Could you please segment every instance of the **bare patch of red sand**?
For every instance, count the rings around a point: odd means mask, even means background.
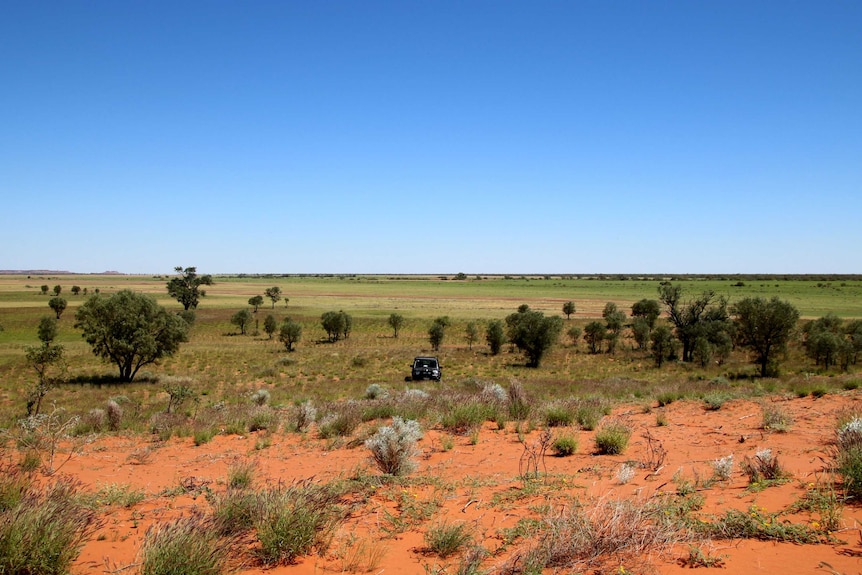
[[[862,410],[862,395],[854,392],[818,398],[764,398],[761,402],[776,403],[793,416],[794,423],[788,433],[771,433],[760,429],[763,403],[733,399],[717,411],[706,411],[700,402],[683,401],[646,413],[642,405],[619,406],[612,416],[626,420],[635,430],[627,451],[621,456],[593,456],[593,432],[570,430],[579,436],[578,454],[568,458],[545,457],[544,469],[555,486],[532,498],[523,496],[518,464],[524,448],[512,426],[503,431],[488,423],[482,430],[475,445],[469,437],[454,437],[454,447],[443,451],[442,432],[430,429],[420,442],[421,454],[415,477],[436,478],[444,488],[435,492],[431,480],[419,486],[382,489],[360,510],[343,523],[326,553],[302,558],[297,564],[265,570],[273,574],[306,575],[343,572],[350,550],[372,549],[383,554],[371,572],[377,575],[424,575],[429,568],[445,565],[452,574],[458,558],[444,561],[423,551],[425,533],[430,526],[445,521],[466,523],[491,555],[483,564],[483,570],[501,566],[514,549],[495,553],[502,545],[501,529],[514,526],[521,517],[535,517],[535,504],[561,505],[565,498],[650,498],[660,491],[675,491],[674,475],[693,481],[712,477],[712,461],[733,453],[736,463],[762,449],[770,447],[793,477],[793,481],[756,492],[749,489],[747,477],[736,467],[731,480],[699,488],[707,500],[702,514],[720,514],[731,508],[745,510],[755,504],[773,513],[787,507],[824,476],[827,449],[839,413],[848,409]],[[155,444],[146,437],[102,437],[88,444],[62,468],[62,473],[79,478],[90,491],[112,483],[146,491],[146,500],[130,508],[109,508],[104,514],[104,525],[84,549],[74,569],[74,573],[102,573],[133,565],[148,525],[197,510],[210,510],[201,488],[223,490],[229,466],[243,460],[256,462],[256,484],[309,479],[324,482],[362,472],[374,475],[365,447],[327,449],[326,443],[311,436],[276,433],[269,448],[255,450],[256,436],[219,436],[197,448],[188,437]],[[770,573],[837,573],[848,575],[862,572],[862,505],[844,507],[842,529],[834,534],[835,544],[802,545],[745,540],[700,542],[702,550],[723,558],[722,574]],[[386,512],[394,513],[393,489],[417,501],[442,500],[433,516],[397,535],[387,536]],[[689,554],[685,543],[662,555],[629,560],[624,566],[629,572],[675,574],[690,571],[679,562]],[[631,481],[622,485],[616,478],[620,465],[648,459],[646,432],[668,452],[658,472],[639,468]],[[814,522],[817,518],[803,514],[792,517],[795,522]],[[659,427],[655,418],[660,410],[668,423]],[[181,484],[194,489],[189,493],[175,495]],[[242,573],[264,573],[262,568],[248,567]],[[538,440],[538,430],[527,436],[528,443]]]

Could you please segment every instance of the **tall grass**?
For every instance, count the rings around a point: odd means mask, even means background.
[[[43,487],[28,483],[17,472],[12,471],[0,480],[0,531],[0,573],[14,575],[55,575],[68,573],[84,544],[96,530],[99,524],[95,512],[79,502],[77,498],[78,484],[68,479],[60,479]]]
[[[141,558],[140,575],[219,575],[225,572],[228,566],[230,546],[226,545],[209,521],[201,515],[193,515],[165,523],[154,524],[146,533],[141,550]]]

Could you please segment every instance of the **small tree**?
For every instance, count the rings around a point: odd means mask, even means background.
[[[237,312],[232,316],[230,320],[231,324],[237,326],[240,330],[240,335],[245,335],[247,327],[253,319],[252,313],[247,309],[242,309]]]
[[[631,325],[632,336],[637,345],[638,349],[645,350],[650,340],[651,327],[648,319],[643,317],[635,317]]]
[[[429,341],[433,350],[438,351],[444,339],[446,326],[445,324],[435,320],[429,330]]]
[[[655,323],[661,312],[661,308],[658,301],[644,298],[633,304],[631,310],[631,316],[635,318],[642,318],[646,323],[650,331],[655,327]]]
[[[607,330],[613,335],[618,336],[625,324],[626,318],[625,313],[618,309],[618,306],[612,302],[608,302],[603,309],[603,318],[605,318]]]
[[[205,275],[199,276],[196,272],[196,267],[190,267],[184,268],[177,266],[174,270],[180,275],[167,282],[167,289],[170,296],[174,298],[183,305],[185,310],[196,309],[200,299],[206,295],[205,290],[201,289],[201,286],[206,286],[213,285],[213,281],[211,275]]]
[[[348,314],[342,311],[334,312],[330,311],[321,315],[321,323],[323,328],[327,333],[328,338],[330,342],[335,342],[342,338],[347,338],[352,328],[352,317]]]
[[[81,287],[76,285],[73,285],[71,289],[71,293],[76,296],[78,296],[81,292]]]
[[[50,287],[46,284],[42,284],[40,288],[42,296],[43,295],[47,295],[49,291]]]
[[[491,355],[498,355],[500,352],[505,341],[505,334],[503,324],[500,320],[492,320],[488,325],[486,332],[486,341],[489,346]]]
[[[269,339],[272,339],[274,333],[277,331],[278,327],[276,318],[272,314],[268,314],[264,321],[264,332],[268,334]]]
[[[282,297],[282,293],[281,288],[277,286],[273,286],[265,290],[265,296],[271,300],[272,304],[272,308],[273,310],[275,305]]]
[[[82,330],[82,336],[92,347],[94,354],[119,366],[121,381],[132,381],[140,368],[176,353],[181,342],[187,341],[189,326],[179,315],[170,313],[158,304],[152,296],[136,293],[129,290],[123,290],[108,297],[92,296],[77,310],[75,327]]]
[[[472,346],[478,337],[479,333],[477,326],[474,322],[468,322],[465,328],[465,338],[468,344],[468,348],[472,351]]]
[[[578,326],[573,326],[568,329],[567,334],[570,339],[572,346],[576,347],[577,346],[582,334],[582,329]]]
[[[253,313],[257,313],[258,309],[264,302],[264,298],[260,295],[256,295],[248,300],[248,304],[253,307]]]
[[[294,351],[296,343],[300,341],[302,333],[302,325],[294,321],[289,318],[285,318],[281,326],[278,338],[285,346],[287,351],[290,352]]]
[[[59,296],[62,291],[62,286],[58,284],[53,287],[53,293],[55,296]]]
[[[388,325],[392,328],[394,333],[393,337],[397,339],[398,334],[404,323],[404,318],[401,314],[395,313],[391,313],[388,319]]]
[[[60,297],[54,297],[49,300],[48,304],[51,309],[55,312],[57,320],[59,319],[67,306],[67,302],[64,298]]]
[[[799,312],[792,304],[782,301],[776,296],[768,300],[757,297],[749,297],[741,300],[730,308],[735,317],[736,332],[738,344],[752,351],[755,356],[755,361],[760,367],[760,372],[762,377],[772,374],[778,369],[775,355],[784,352],[799,319]]]
[[[569,301],[563,304],[562,310],[566,317],[568,321],[572,315],[576,313],[576,307],[574,301]]]
[[[660,325],[653,330],[651,334],[651,347],[656,367],[661,368],[665,360],[675,357],[676,353],[676,341],[670,328],[664,325]]]
[[[506,322],[509,327],[509,340],[527,356],[527,367],[539,367],[542,357],[557,341],[563,326],[561,317],[545,317],[542,312],[532,311],[528,308],[507,316]]]
[[[27,416],[33,416],[38,415],[41,407],[41,403],[45,395],[59,382],[59,374],[52,374],[55,367],[59,367],[61,374],[65,367],[64,360],[64,347],[52,344],[57,334],[57,319],[49,317],[42,317],[36,332],[43,345],[25,347],[25,356],[29,364],[37,373],[38,379],[34,386],[27,392]]]
[[[591,354],[597,354],[601,352],[602,344],[607,334],[607,329],[605,325],[598,321],[592,321],[585,326],[584,331],[584,338],[588,345]]]

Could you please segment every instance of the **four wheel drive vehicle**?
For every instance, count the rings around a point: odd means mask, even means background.
[[[416,357],[412,365],[411,380],[418,380],[429,379],[440,382],[442,375],[442,369],[436,357]]]

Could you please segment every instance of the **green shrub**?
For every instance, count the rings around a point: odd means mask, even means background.
[[[425,536],[425,541],[428,548],[442,558],[446,558],[457,552],[473,540],[465,524],[461,523],[455,524],[442,523],[429,528]]]
[[[229,488],[234,489],[245,489],[251,487],[254,481],[254,477],[256,466],[253,461],[245,461],[234,464],[228,468],[228,478],[227,483]]]
[[[83,545],[97,528],[98,522],[94,511],[81,504],[76,495],[78,485],[68,479],[61,479],[50,485],[39,487],[23,483],[23,479],[12,471],[12,476],[0,481],[2,491],[0,504],[6,508],[0,510],[0,573],[14,575],[51,575],[68,573],[72,564],[77,558]]]
[[[578,440],[576,437],[569,435],[562,435],[554,440],[551,447],[555,454],[561,457],[571,456],[576,453],[578,446]]]
[[[602,426],[597,432],[594,439],[597,452],[600,454],[614,455],[623,453],[627,447],[631,434],[631,430],[628,426],[621,422],[612,422]]]
[[[680,395],[676,392],[662,392],[657,396],[658,405],[661,407],[668,405],[679,399]]]
[[[298,556],[307,554],[316,548],[321,552],[329,540],[336,525],[337,513],[334,503],[333,495],[320,487],[306,486],[302,487],[281,487],[262,494],[259,499],[259,505],[255,526],[259,547],[255,550],[258,557],[264,565],[292,564]]]
[[[579,425],[582,429],[590,431],[596,428],[603,417],[603,413],[600,407],[592,405],[580,405],[576,411],[576,419]]]
[[[258,494],[253,491],[242,489],[229,489],[223,494],[209,496],[216,531],[222,535],[232,535],[250,531],[254,526],[259,507]]]
[[[575,414],[571,407],[560,403],[549,406],[546,410],[545,415],[545,422],[548,427],[563,427],[571,425],[575,419]]]
[[[843,478],[845,491],[848,496],[858,499],[862,498],[862,417],[856,416],[840,425],[837,431],[833,454],[838,472]]]
[[[226,571],[229,547],[222,542],[217,532],[208,521],[198,514],[177,519],[169,523],[155,524],[147,530],[141,550],[141,558],[140,575],[219,575]]]
[[[195,430],[193,434],[193,440],[195,445],[198,446],[205,444],[212,440],[215,435],[215,430],[210,427],[203,427]]]
[[[725,392],[711,392],[704,395],[703,399],[706,409],[712,411],[720,410],[721,408],[730,398]]]
[[[462,434],[479,427],[486,421],[494,421],[497,417],[497,410],[495,406],[473,401],[466,402],[457,402],[446,411],[440,418],[440,423],[444,430],[454,433],[460,433]]]

